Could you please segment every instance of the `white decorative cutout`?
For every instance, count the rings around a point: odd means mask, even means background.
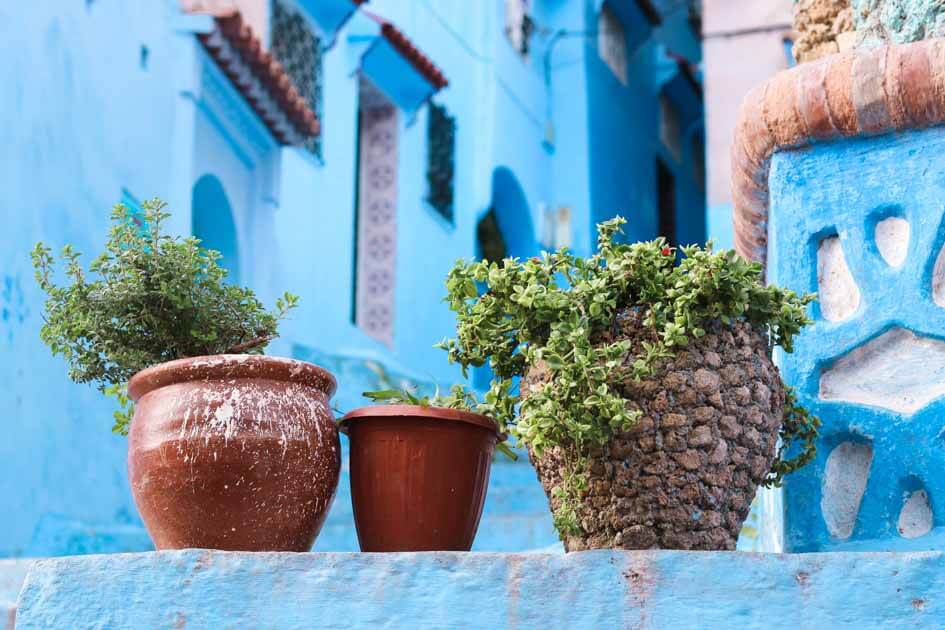
[[[933,270],[932,283],[932,294],[934,303],[939,306],[945,307],[945,245],[938,254]]]
[[[847,539],[852,535],[867,482],[872,461],[873,453],[871,445],[845,442],[835,448],[827,459],[823,482],[821,505],[822,514],[829,532],[835,539]]]
[[[397,109],[362,78],[359,174],[356,324],[370,336],[389,346],[393,346],[395,288],[398,131]]]
[[[911,493],[905,501],[898,520],[897,528],[901,536],[905,538],[917,538],[926,534],[932,529],[933,521],[933,516],[928,495],[925,490],[919,490]]]
[[[910,234],[910,223],[904,219],[897,217],[889,217],[878,222],[875,229],[875,241],[881,255],[888,264],[893,267],[900,267],[905,261],[907,256]]]
[[[834,236],[823,239],[818,246],[817,259],[818,297],[822,314],[828,321],[841,321],[853,315],[859,307],[860,301],[860,292],[846,262],[840,239]]]
[[[847,353],[821,374],[820,383],[820,399],[837,400],[879,407],[906,414],[914,413],[945,393],[945,341],[919,336],[904,328],[894,328]]]
[[[606,2],[602,6],[598,16],[597,33],[597,49],[599,57],[610,69],[615,76],[623,85],[627,85],[628,78],[627,73],[627,41],[623,25],[618,16],[611,9]]]

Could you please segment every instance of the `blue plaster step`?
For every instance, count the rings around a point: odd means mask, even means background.
[[[581,629],[640,628],[681,630],[722,628],[806,629],[935,628],[945,626],[945,553],[898,553],[755,554],[734,552],[604,551],[564,554],[433,553],[417,554],[283,553],[243,553],[187,550],[170,552],[69,557],[37,561],[31,566],[18,602],[17,628],[208,628],[560,628]]]
[[[33,559],[0,559],[0,630],[13,630],[15,626],[16,608],[16,601],[24,580]]]

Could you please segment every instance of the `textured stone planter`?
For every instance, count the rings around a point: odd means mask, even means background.
[[[339,437],[328,402],[336,386],[334,378],[319,367],[299,361],[252,355],[221,355],[178,360],[154,366],[135,375],[129,383],[129,395],[137,402],[129,437],[128,465],[134,499],[157,549],[202,548],[254,551],[305,551],[310,549],[330,508],[337,487],[340,465]]]
[[[565,536],[564,545],[570,551],[601,548],[735,550],[737,538],[757,488],[769,472],[775,456],[777,437],[782,419],[784,393],[777,368],[770,361],[766,338],[745,322],[734,322],[731,328],[717,323],[707,328],[709,334],[693,341],[673,359],[662,364],[654,376],[635,383],[632,379],[620,385],[623,394],[644,414],[635,431],[616,436],[609,444],[591,457],[589,486],[578,511],[582,534]],[[563,450],[556,448],[533,460],[554,513],[561,509],[561,502],[554,492],[566,469]],[[623,312],[612,338],[632,339],[637,350],[643,341],[653,341],[652,332],[639,326],[639,313]],[[541,373],[529,374],[529,381],[541,381]]]
[[[737,250],[743,255],[766,264],[769,281],[801,292],[818,291],[820,301],[811,308],[815,324],[798,337],[792,355],[776,355],[786,383],[798,387],[799,401],[824,420],[816,462],[788,478],[785,485],[785,547],[792,551],[941,548],[945,518],[942,429],[945,364],[945,217],[945,132],[939,126],[945,119],[945,40],[927,41],[867,49],[834,55],[784,71],[746,96],[733,145],[733,185]]]

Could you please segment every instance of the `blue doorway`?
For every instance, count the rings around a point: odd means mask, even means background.
[[[221,252],[220,264],[228,270],[228,282],[238,284],[240,280],[240,265],[237,232],[230,202],[221,183],[217,177],[207,174],[199,178],[195,184],[192,193],[192,234],[201,240],[203,247]]]

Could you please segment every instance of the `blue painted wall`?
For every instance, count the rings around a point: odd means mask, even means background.
[[[33,282],[28,250],[38,239],[57,247],[70,242],[87,255],[97,252],[106,237],[109,209],[126,191],[138,199],[160,196],[170,203],[173,230],[185,235],[205,224],[193,214],[195,186],[204,174],[218,178],[230,204],[234,235],[213,219],[207,241],[227,242],[226,259],[238,260],[240,281],[253,287],[267,304],[287,289],[301,296],[301,305],[270,352],[320,361],[340,376],[341,388],[334,404],[344,411],[360,404],[357,393],[384,382],[450,383],[460,376],[431,345],[453,331],[451,315],[441,301],[444,275],[457,258],[475,254],[477,224],[497,198],[514,197],[522,220],[504,227],[513,241],[531,249],[544,232],[544,207],[570,206],[573,249],[586,255],[593,247],[593,222],[621,212],[630,218],[632,238],[655,236],[654,158],[659,153],[656,95],[674,75],[658,69],[659,51],[670,48],[698,63],[700,48],[685,22],[672,18],[649,36],[630,64],[631,85],[620,86],[596,55],[596,2],[585,0],[535,2],[534,15],[546,34],[533,37],[531,57],[521,60],[504,35],[504,7],[501,0],[474,6],[460,0],[405,2],[374,0],[369,9],[393,22],[444,71],[451,85],[434,97],[457,119],[454,223],[448,223],[426,204],[426,108],[400,112],[395,325],[392,349],[375,342],[352,323],[358,68],[378,26],[360,12],[347,22],[323,57],[322,161],[299,149],[279,148],[198,44],[195,35],[212,27],[209,18],[180,15],[176,1],[95,0],[88,2],[1,5],[0,120],[0,206],[5,220],[0,242],[0,408],[8,419],[0,449],[0,491],[8,516],[0,520],[0,557],[147,549],[149,545],[130,496],[125,469],[125,439],[111,435],[111,406],[95,390],[67,382],[65,366],[38,341],[43,296]],[[510,550],[548,546],[556,541],[541,491],[527,463],[497,464],[477,548]],[[680,221],[690,241],[704,238],[702,193],[683,176],[690,168],[685,162],[678,167]],[[352,549],[350,508],[342,491],[319,548]],[[561,29],[586,35],[565,37],[553,48],[549,73],[544,62],[551,34]]]
[[[911,415],[878,406],[820,399],[820,375],[845,354],[893,328],[904,328],[929,339],[945,339],[945,310],[932,301],[932,268],[945,240],[942,210],[945,130],[930,130],[819,144],[804,150],[780,152],[773,157],[769,180],[771,194],[768,261],[769,281],[801,291],[817,291],[817,246],[823,237],[837,235],[861,296],[859,309],[843,321],[826,321],[817,303],[811,309],[816,324],[799,337],[794,354],[778,356],[785,381],[799,388],[801,402],[824,420],[816,462],[788,478],[785,488],[785,550],[804,551],[851,549],[892,550],[941,548],[945,511],[945,489],[941,477],[945,456],[942,447],[942,417],[945,401],[937,398]],[[824,518],[825,469],[828,457],[844,441],[872,446],[872,461],[851,535],[844,538],[831,535]],[[874,235],[876,220],[891,215],[903,217],[911,226],[907,257],[900,268],[891,267],[880,255]],[[932,510],[932,530],[922,537],[906,538],[898,531],[898,519],[906,498],[924,488]],[[903,387],[923,381],[933,365],[910,363],[910,355],[902,355],[893,365],[894,373],[879,374]]]

